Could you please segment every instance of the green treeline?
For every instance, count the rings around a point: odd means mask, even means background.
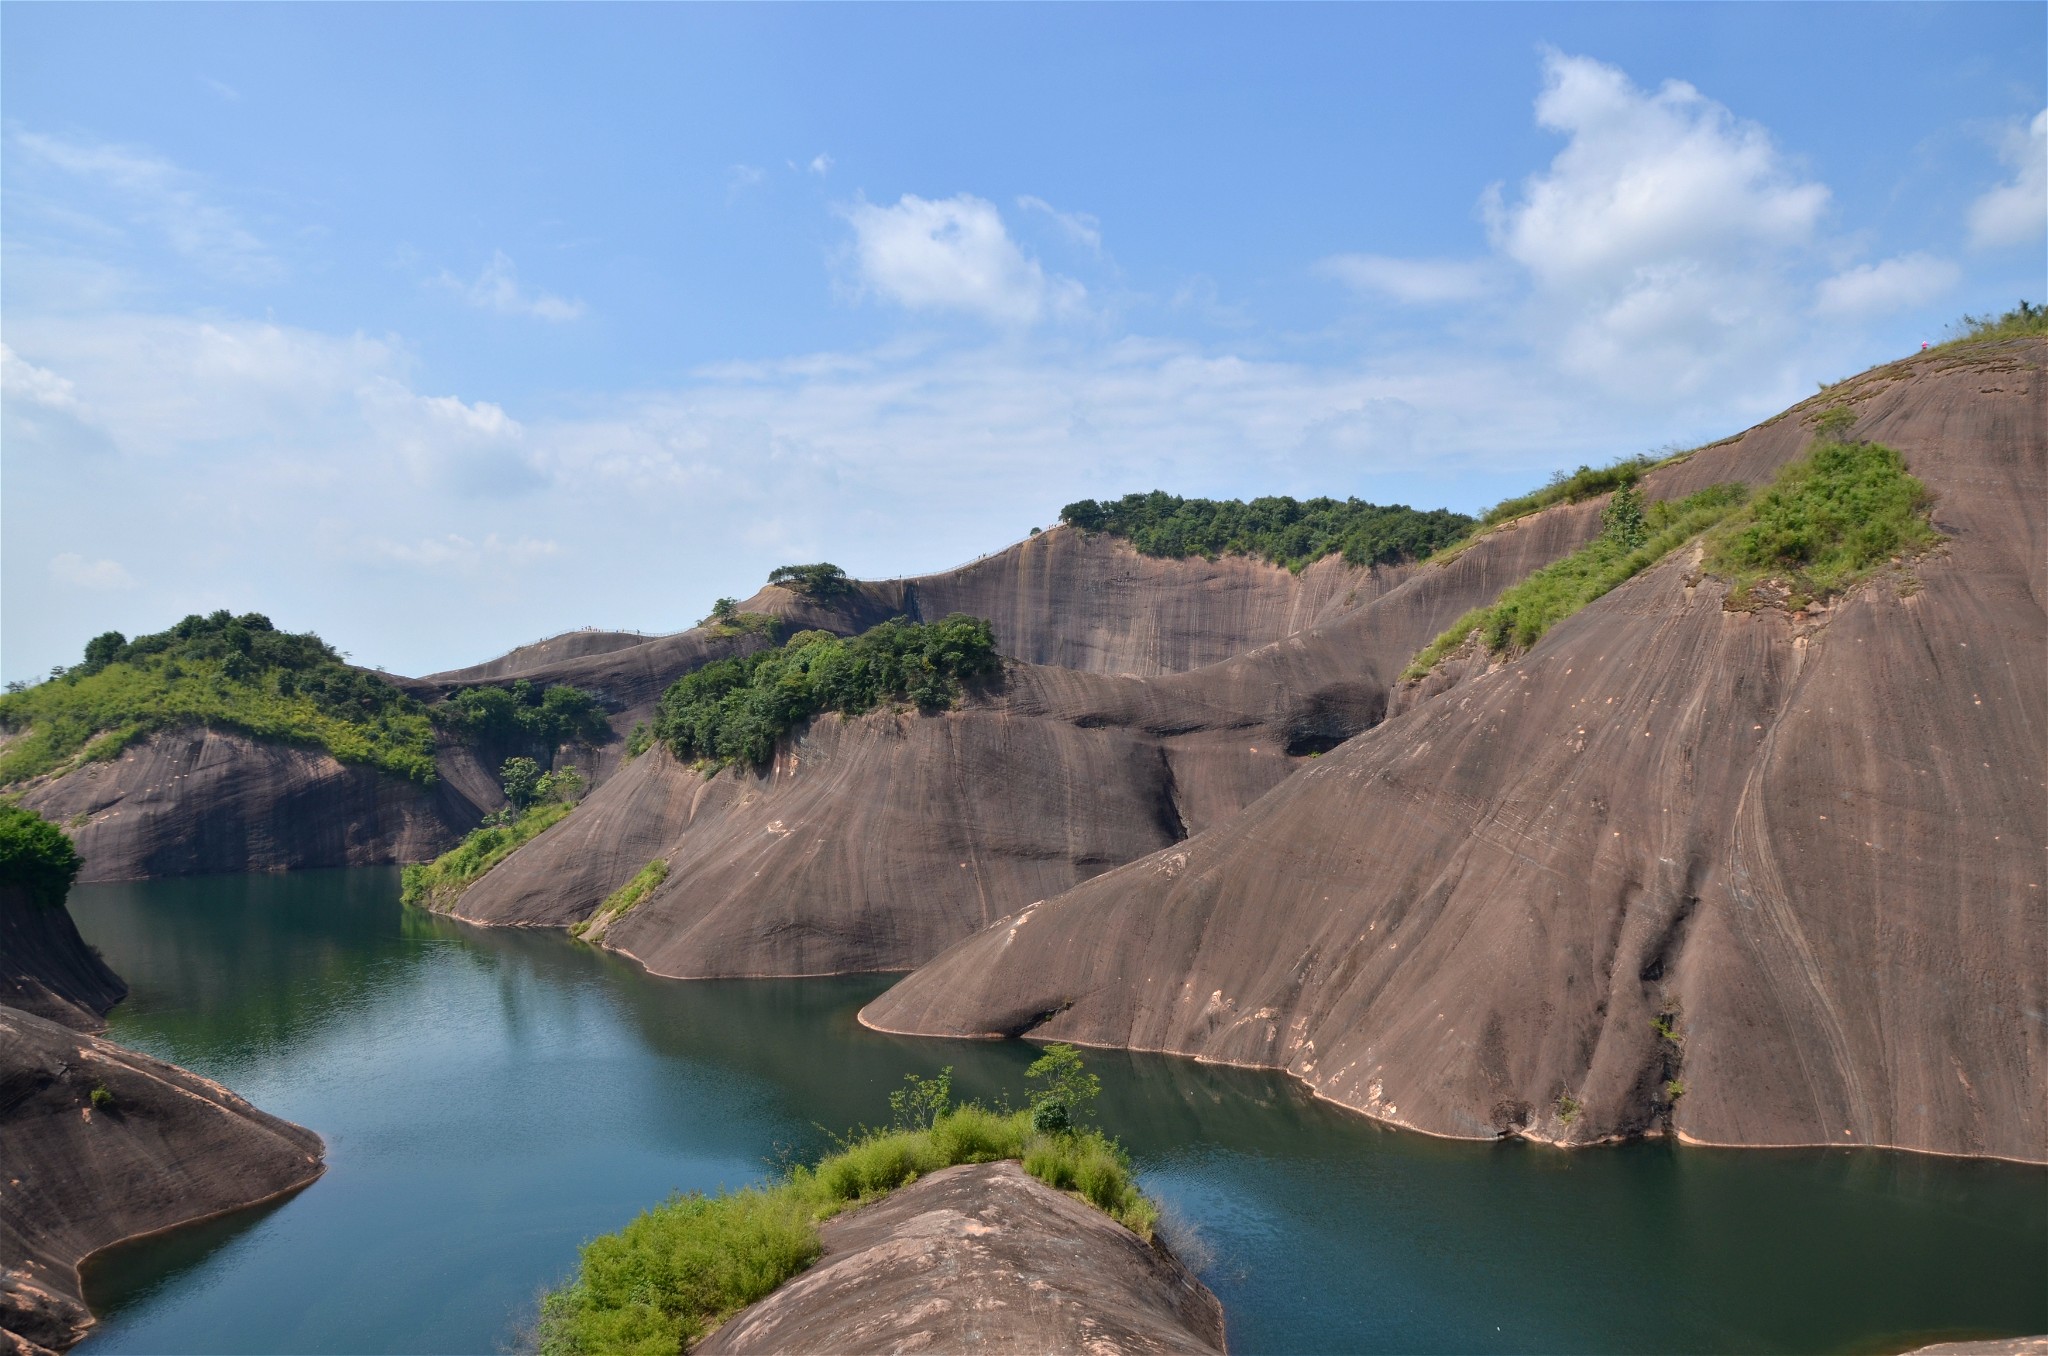
[[[529,682],[464,689],[431,708],[373,673],[354,667],[315,634],[282,632],[263,614],[190,615],[166,631],[129,639],[111,630],[88,642],[81,662],[36,685],[12,684],[0,700],[0,729],[17,736],[0,757],[0,786],[59,770],[76,761],[111,760],[135,740],[156,731],[197,725],[323,749],[343,762],[362,764],[430,786],[435,780],[436,725],[464,741],[555,745],[567,740],[598,741],[610,733],[605,711],[595,696],[564,685],[538,690]]]
[[[821,1254],[817,1223],[951,1165],[1016,1159],[1031,1174],[1056,1189],[1076,1194],[1147,1238],[1159,1211],[1136,1187],[1127,1154],[1098,1129],[1078,1127],[1087,1105],[1071,1101],[1072,1084],[1093,1084],[1072,1047],[1055,1045],[1027,1073],[1039,1085],[1028,1108],[1016,1111],[950,1102],[950,1068],[933,1079],[907,1078],[907,1088],[891,1097],[894,1127],[859,1131],[814,1167],[795,1167],[774,1183],[719,1195],[680,1194],[640,1215],[618,1232],[585,1243],[574,1280],[543,1299],[538,1345],[543,1356],[677,1356],[714,1326],[810,1266]]]
[[[167,631],[128,640],[118,632],[107,632],[88,643],[82,662],[42,683],[0,695],[0,728],[19,736],[0,758],[0,785],[56,770],[75,759],[112,759],[131,742],[154,731],[196,724],[324,749],[342,761],[364,764],[429,785],[435,780],[433,728],[425,706],[375,675],[348,665],[318,635],[281,632],[262,614],[232,615],[225,610],[188,616]]]
[[[1000,667],[989,622],[957,613],[934,623],[913,623],[901,618],[876,626],[858,637],[842,639],[821,631],[799,632],[781,646],[713,662],[679,679],[662,695],[652,730],[680,761],[759,766],[768,763],[781,736],[803,721],[824,711],[858,715],[888,701],[904,701],[930,712],[952,706],[967,685],[996,673]]]
[[[0,886],[15,886],[24,889],[36,903],[46,907],[61,907],[82,864],[69,837],[57,826],[35,812],[15,804],[0,802]]]
[[[610,729],[605,709],[593,695],[571,686],[553,685],[540,689],[528,680],[518,679],[508,687],[484,686],[462,689],[431,709],[437,723],[462,734],[498,743],[529,742],[551,747],[566,741],[599,742],[609,735]]]
[[[1782,580],[1789,605],[1844,591],[1895,556],[1924,550],[1940,539],[1927,520],[1928,493],[1892,448],[1838,439],[1853,417],[1838,409],[1821,417],[1819,438],[1805,457],[1782,468],[1771,485],[1752,500],[1740,484],[1713,485],[1682,500],[1647,504],[1633,481],[1616,491],[1603,513],[1603,531],[1592,542],[1507,589],[1493,605],[1468,612],[1417,655],[1403,677],[1421,677],[1477,630],[1488,649],[1496,653],[1529,649],[1555,623],[1566,618],[1702,533],[1708,533],[1704,569],[1732,584],[1729,605],[1744,606],[1764,579]]]
[[[1340,553],[1349,564],[1362,565],[1424,558],[1470,532],[1474,519],[1443,509],[1420,511],[1404,506],[1380,506],[1354,499],[1263,497],[1246,502],[1188,499],[1155,490],[1148,494],[1133,493],[1113,501],[1080,500],[1061,511],[1062,523],[1125,537],[1143,554],[1171,558],[1236,554],[1259,557],[1297,571],[1329,554]]]

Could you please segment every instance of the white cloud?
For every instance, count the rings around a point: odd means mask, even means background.
[[[1962,273],[1953,262],[1921,253],[1912,253],[1847,270],[1821,282],[1814,307],[1820,315],[1841,317],[1877,316],[1933,302],[1956,285]]]
[[[1102,243],[1099,219],[1091,214],[1060,211],[1043,199],[1032,195],[1024,195],[1017,199],[1018,206],[1024,210],[1040,212],[1050,217],[1068,238],[1095,253],[1101,253]]]
[[[1407,304],[1427,304],[1478,299],[1489,292],[1489,267],[1484,260],[1408,259],[1368,254],[1345,254],[1322,260],[1317,270],[1361,292],[1379,294]]]
[[[513,260],[502,250],[497,250],[474,280],[466,283],[445,271],[434,281],[435,285],[460,295],[472,306],[504,315],[533,317],[555,323],[575,320],[585,314],[585,304],[580,300],[570,300],[545,292],[533,292],[521,287]]]
[[[821,152],[812,159],[808,165],[809,172],[822,176],[828,174],[834,163],[833,158],[828,154]]]
[[[860,201],[842,210],[855,232],[855,256],[863,286],[911,310],[964,310],[1004,325],[1029,326],[1046,314],[1077,312],[1086,294],[1079,283],[1048,274],[1016,246],[993,204],[964,192],[950,199],[929,200],[906,194],[891,208]]]
[[[76,588],[106,591],[134,588],[136,581],[122,565],[110,559],[89,560],[74,551],[55,555],[49,562],[49,575],[60,585]]]
[[[239,102],[242,96],[238,90],[224,82],[212,77],[201,77],[201,83],[217,97],[226,102]]]
[[[727,203],[735,202],[740,195],[760,185],[766,178],[766,170],[742,163],[731,165],[727,172]]]
[[[2014,178],[1977,198],[1968,212],[1972,244],[1982,249],[2025,244],[2038,239],[2048,222],[2048,110],[2041,112],[2026,129],[2009,128],[2000,157],[2014,168]]]
[[[260,239],[242,225],[234,213],[208,200],[198,178],[167,160],[134,149],[25,131],[13,133],[12,142],[36,161],[93,184],[118,197],[133,218],[160,231],[173,249],[218,277],[246,283],[272,282],[285,272]]]
[[[1744,122],[1685,82],[1668,80],[1654,95],[1638,90],[1622,71],[1596,61],[1554,52],[1545,55],[1546,86],[1536,103],[1537,123],[1570,138],[1547,171],[1525,181],[1519,203],[1495,208],[1491,221],[1500,246],[1547,285],[1626,285],[1631,271],[1688,259],[1721,258],[1757,245],[1773,248],[1809,240],[1830,198],[1825,185],[1799,181],[1761,126]]]
[[[1681,80],[1645,93],[1617,69],[1590,59],[1551,52],[1545,56],[1546,85],[1535,106],[1538,124],[1568,137],[1549,167],[1527,179],[1512,203],[1496,185],[1481,200],[1495,248],[1525,269],[1534,289],[1527,318],[1532,339],[1564,370],[1619,392],[1656,384],[1681,393],[1778,364],[1799,336],[1787,274],[1811,252],[1831,194],[1824,185],[1802,179],[1760,126],[1743,121]]]
[[[455,532],[436,537],[424,537],[409,545],[375,537],[364,542],[364,553],[371,561],[416,568],[474,570],[484,566],[522,565],[559,556],[562,548],[554,541],[523,536],[506,542],[493,532],[478,542]]]
[[[82,410],[73,382],[50,370],[24,361],[6,344],[0,342],[0,400],[25,401],[43,408],[76,415]]]

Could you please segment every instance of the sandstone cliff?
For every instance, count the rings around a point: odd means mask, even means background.
[[[168,876],[376,864],[427,859],[451,847],[502,799],[493,777],[466,748],[445,747],[437,760],[440,779],[432,789],[362,766],[343,764],[322,750],[280,744],[222,731],[195,729],[149,735],[107,763],[90,763],[67,775],[28,785],[21,802],[69,830],[85,866],[79,879],[89,882]]]
[[[103,1015],[127,994],[127,986],[83,940],[66,908],[41,904],[22,885],[0,884],[0,1007],[11,1007],[81,1031],[103,1030]]]
[[[840,1356],[909,1351],[1016,1353],[1076,1352],[1219,1353],[1225,1350],[1223,1312],[1215,1296],[1166,1251],[1145,1242],[1099,1211],[1030,1177],[1014,1162],[950,1167],[820,1226],[824,1255],[811,1268],[729,1320],[694,1349],[700,1353],[814,1353]]]
[[[11,1008],[0,1007],[0,1347],[31,1352],[64,1349],[82,1337],[92,1322],[82,1300],[78,1265],[90,1254],[117,1242],[255,1203],[298,1188],[320,1175],[322,1148],[318,1135],[256,1110],[223,1087],[191,1073]]]
[[[1016,1033],[1287,1069],[1342,1105],[1435,1134],[1587,1141],[1668,1127],[1694,1141],[1733,1144],[1859,1144],[2048,1161],[2048,921],[2040,830],[2048,820],[2048,612],[2048,402],[2038,341],[1940,354],[1879,370],[1827,398],[1853,402],[1857,435],[1895,446],[1932,492],[1945,546],[1819,612],[1726,611],[1723,587],[1676,558],[1557,625],[1526,657],[1504,666],[1468,663],[1395,700],[1397,713],[1207,834],[1099,877],[964,941],[869,1006],[863,1020],[883,1030],[941,1035]],[[1796,414],[1665,471],[1667,494],[1722,478],[1758,479],[1806,437]]]

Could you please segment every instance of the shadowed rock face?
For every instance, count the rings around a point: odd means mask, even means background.
[[[444,749],[439,760],[441,779],[433,789],[340,761],[321,750],[278,744],[226,732],[196,729],[148,736],[108,763],[93,763],[65,776],[29,786],[21,802],[70,830],[84,864],[80,879],[89,882],[183,875],[360,865],[423,860],[445,851],[502,799],[490,774],[463,748]]]
[[[259,1202],[309,1183],[322,1172],[322,1143],[314,1133],[260,1112],[219,1085],[197,1075],[14,1009],[0,1006],[0,1348],[61,1349],[79,1340],[92,1321],[82,1302],[78,1266],[90,1254],[119,1241]],[[105,1088],[112,1102],[95,1108],[93,1089]]]
[[[1722,586],[1669,560],[1557,627],[1524,659],[1499,667],[1470,662],[1395,700],[1398,713],[1207,834],[1109,873],[959,944],[870,1005],[862,1019],[881,1030],[939,1035],[1018,1033],[1287,1069],[1338,1103],[1433,1134],[1589,1141],[1669,1126],[1691,1140],[1731,1144],[1861,1144],[2048,1161],[2048,919],[2043,862],[2048,726],[2048,529],[2042,345],[2033,342],[1884,368],[1850,389],[1861,435],[1896,446],[1932,491],[1944,547],[1816,614],[1724,611]],[[1784,459],[1804,436],[1787,417],[1672,469],[1700,483]]]
[[[1223,1313],[1217,1299],[1176,1260],[1091,1207],[1028,1176],[1013,1162],[947,1168],[820,1227],[825,1253],[813,1267],[727,1322],[694,1349],[702,1353],[815,1353],[839,1356],[908,1351],[1018,1353],[1076,1352],[1221,1353],[1224,1349]]]
[[[103,1030],[102,1015],[127,994],[127,986],[84,942],[66,908],[40,905],[20,886],[0,885],[0,1006],[15,1008],[81,1031]]]

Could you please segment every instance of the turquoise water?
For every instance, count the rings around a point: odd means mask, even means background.
[[[552,933],[473,929],[399,906],[396,871],[360,870],[81,887],[71,899],[80,926],[134,989],[111,1019],[112,1037],[202,1072],[327,1138],[330,1171],[291,1200],[110,1253],[87,1270],[88,1298],[106,1319],[85,1352],[492,1352],[516,1343],[537,1292],[572,1268],[577,1245],[676,1189],[714,1189],[758,1180],[776,1159],[819,1152],[832,1129],[885,1118],[887,1093],[905,1074],[952,1064],[965,1095],[1021,1091],[1029,1045],[911,1041],[862,1031],[853,1015],[886,979],[673,983]],[[1270,1075],[1102,1051],[1089,1056],[1105,1083],[1100,1119],[1133,1151],[1144,1183],[1193,1234],[1199,1270],[1227,1305],[1234,1352],[1884,1352],[1941,1336],[2048,1332],[2048,1171],[1860,1151],[1680,1151],[1661,1144],[1576,1153],[1440,1141],[1378,1129]]]

